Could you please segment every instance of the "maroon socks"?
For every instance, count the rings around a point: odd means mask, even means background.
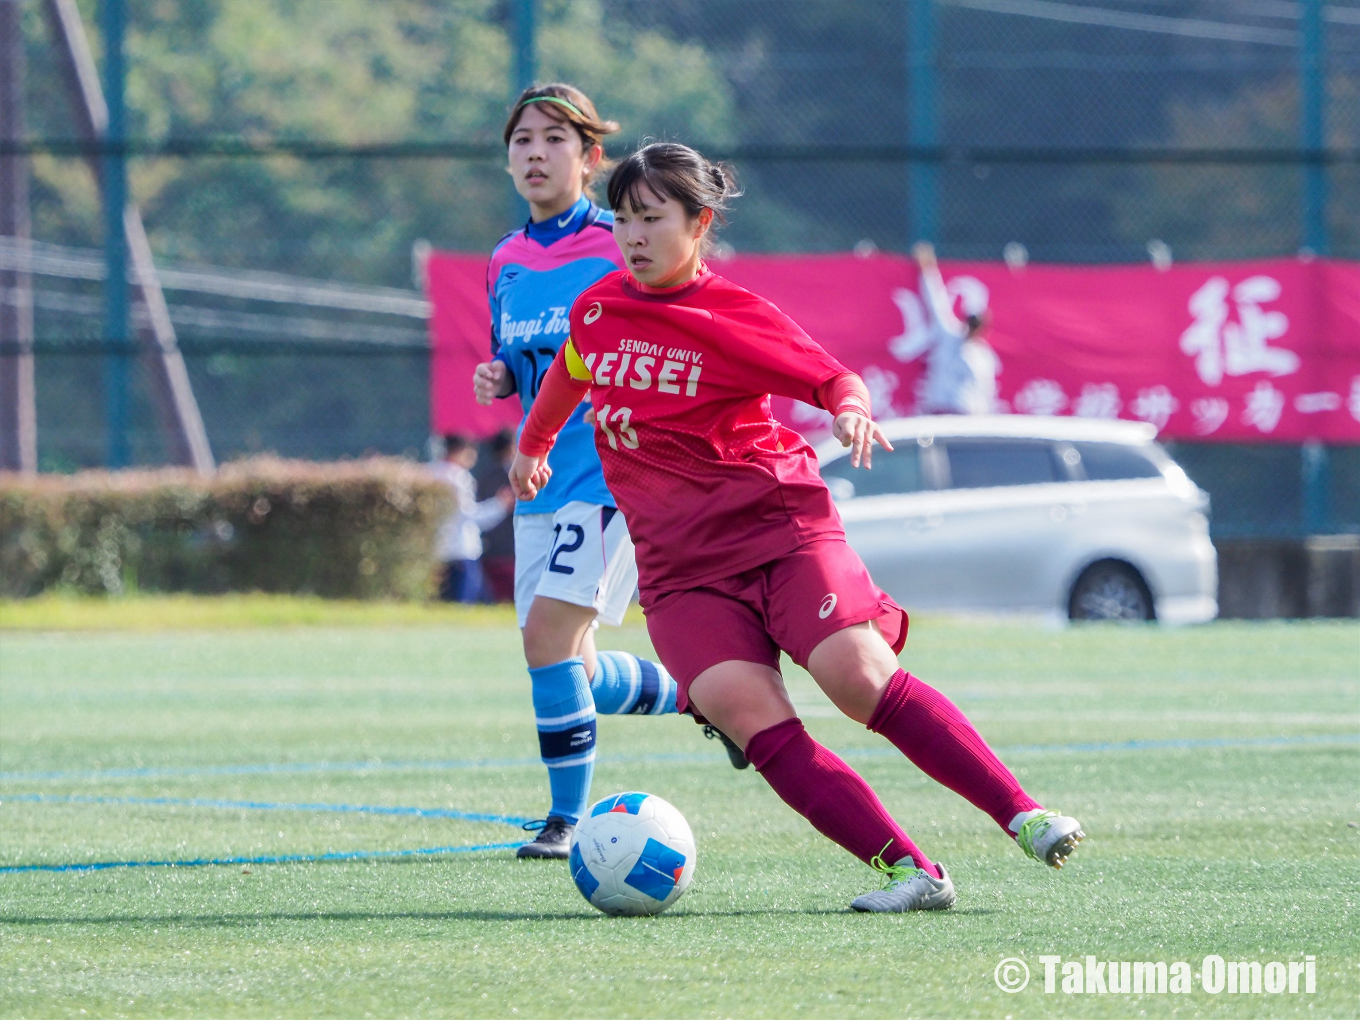
[[[1005,765],[998,759],[962,712],[948,698],[900,668],[891,678],[866,728],[883,735],[925,774],[954,791],[990,816],[1012,837],[1008,824],[1018,813],[1040,807],[1023,789]]]
[[[939,878],[937,869],[889,815],[870,786],[839,757],[815,741],[796,717],[756,733],[747,744],[745,755],[772,788],[792,808],[807,819],[818,831],[868,864],[877,855],[890,864],[910,856],[916,866]]]
[[[877,855],[891,864],[908,856],[921,868],[938,877],[938,871],[889,815],[869,785],[839,757],[813,740],[799,719],[792,718],[753,735],[745,750],[746,756],[778,795],[820,832],[868,864]],[[922,771],[991,816],[1013,838],[1008,826],[1017,814],[1040,807],[993,752],[960,710],[941,693],[900,669],[890,679],[867,727],[887,738]]]

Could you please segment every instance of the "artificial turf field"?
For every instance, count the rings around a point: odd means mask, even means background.
[[[741,1016],[1356,1016],[1360,1011],[1360,628],[1353,623],[1225,624],[1189,629],[1095,627],[1059,630],[1024,624],[917,619],[902,662],[957,700],[1038,799],[1081,818],[1089,837],[1061,874],[1028,861],[981,813],[928,780],[878,738],[835,713],[803,673],[790,669],[790,687],[813,734],[848,757],[927,852],[952,870],[960,898],[952,911],[891,917],[852,914],[846,904],[876,877],[783,806],[753,771],[737,772],[687,718],[601,718],[594,794],[641,788],[672,800],[692,822],[701,854],[693,886],[668,913],[653,919],[607,919],[583,901],[560,862],[517,862],[509,849],[293,862],[16,872],[15,866],[383,852],[512,842],[523,836],[511,824],[456,816],[537,817],[547,803],[516,634],[510,615],[483,611],[416,625],[289,626],[155,631],[0,632],[0,953],[0,1015],[39,1016]],[[1040,954],[1133,961],[1316,959],[1316,993],[1129,995],[1044,994]],[[1035,977],[1020,994],[1002,994],[992,974],[1003,957],[1025,959]],[[644,629],[605,630],[612,646],[648,651]],[[426,808],[425,814],[334,811],[334,806]],[[193,625],[213,624],[213,612],[193,612]]]

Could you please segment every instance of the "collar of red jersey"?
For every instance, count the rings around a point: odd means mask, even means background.
[[[695,278],[682,284],[666,288],[656,287],[644,284],[630,273],[626,275],[625,282],[628,286],[642,296],[667,299],[672,299],[685,296],[706,283],[713,275],[707,264],[701,261],[698,267],[698,273]]]

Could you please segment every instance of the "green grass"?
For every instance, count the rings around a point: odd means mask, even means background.
[[[949,913],[883,917],[850,914],[847,901],[876,883],[869,872],[784,807],[753,771],[737,773],[688,719],[602,719],[595,794],[642,788],[671,799],[689,818],[701,848],[695,883],[671,911],[655,919],[607,919],[581,900],[560,864],[516,862],[508,851],[366,861],[0,874],[0,1016],[47,1016],[929,1016],[934,1017],[1355,1016],[1360,1005],[1360,745],[1360,628],[1353,624],[1224,624],[1187,630],[1090,628],[1064,630],[929,618],[915,622],[904,664],[957,699],[1038,798],[1081,818],[1090,837],[1062,874],[1030,863],[980,814],[833,711],[804,674],[791,670],[790,686],[814,734],[858,766],[924,849],[952,869],[960,901]],[[19,801],[22,794],[419,806],[527,816],[543,811],[545,791],[513,621],[496,612],[388,619],[363,613],[311,608],[274,607],[275,628],[107,632],[107,613],[153,615],[175,599],[64,608],[46,623],[86,632],[23,630],[13,603],[0,611],[0,791],[0,865],[263,855],[468,845],[516,838],[506,824],[408,817],[204,807]],[[1040,954],[1123,960],[1317,960],[1316,995],[1048,996],[1041,991]],[[202,768],[265,763],[427,762],[449,758],[482,765],[238,774],[15,778],[17,772]],[[241,626],[247,601],[166,609],[162,626]],[[1002,957],[1023,957],[1037,976],[1023,993],[1003,996],[991,976]],[[1187,746],[1070,750],[1051,745],[1185,740]],[[603,631],[614,645],[645,652],[644,630]]]
[[[514,613],[510,606],[469,606],[436,602],[357,601],[256,593],[223,595],[209,598],[175,594],[144,594],[104,598],[59,593],[21,600],[0,600],[0,631],[97,631],[101,630],[140,631],[316,626],[348,627],[513,625]],[[633,607],[640,624],[640,613]]]

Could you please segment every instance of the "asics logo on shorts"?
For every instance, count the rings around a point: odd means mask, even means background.
[[[602,306],[600,302],[596,301],[587,309],[583,316],[583,322],[588,325],[599,319],[602,313]]]
[[[838,598],[835,593],[829,593],[823,600],[819,609],[819,617],[824,620],[833,612],[837,604]]]

